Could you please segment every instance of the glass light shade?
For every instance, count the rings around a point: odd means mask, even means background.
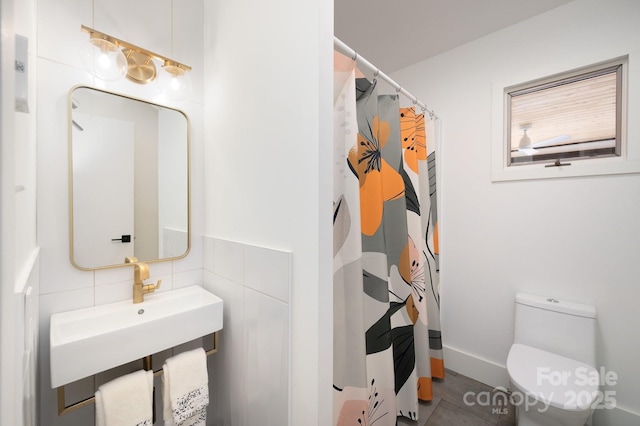
[[[84,67],[96,77],[102,80],[109,81],[114,81],[126,76],[128,67],[126,58],[121,50],[116,44],[108,40],[96,38],[91,38],[90,43],[85,43],[80,52],[81,59]]]
[[[170,65],[164,65],[159,73],[157,77],[157,83],[161,91],[174,100],[183,100],[190,94],[192,86],[190,77],[186,71],[176,66]]]

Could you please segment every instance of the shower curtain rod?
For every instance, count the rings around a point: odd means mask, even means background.
[[[433,111],[428,109],[426,105],[418,100],[418,98],[414,96],[374,65],[355,51],[345,43],[335,36],[334,37],[334,49],[340,53],[348,56],[358,64],[361,64],[373,72],[374,78],[381,78],[395,88],[396,92],[402,94],[413,101],[413,104],[419,106],[422,111],[426,111],[431,119],[438,119],[438,118]]]

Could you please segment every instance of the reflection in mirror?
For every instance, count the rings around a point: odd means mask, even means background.
[[[83,86],[76,86],[69,93],[70,171],[70,247],[72,264],[81,269],[98,269],[123,265],[126,257],[134,256],[140,261],[167,260],[184,257],[190,248],[189,168],[190,131],[188,117],[179,110]]]

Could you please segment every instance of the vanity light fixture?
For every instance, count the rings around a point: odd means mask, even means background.
[[[160,87],[174,97],[179,91],[184,92],[190,90],[190,80],[187,73],[191,70],[191,67],[161,55],[85,26],[81,24],[81,31],[88,33],[90,38],[90,43],[82,53],[83,63],[96,77],[109,81],[116,80],[122,76],[126,76],[130,81],[140,84],[146,84],[157,79]],[[162,69],[167,72],[158,74],[154,60],[160,61]]]
[[[90,32],[90,44],[83,45],[80,51],[80,54],[83,65],[94,75],[99,78],[106,81],[114,81],[119,79],[127,74],[127,59],[119,47],[118,40],[101,33]]]
[[[161,90],[172,98],[178,100],[191,91],[191,81],[185,69],[181,67],[181,64],[170,60],[164,60],[163,69],[168,72],[159,74],[157,82]]]

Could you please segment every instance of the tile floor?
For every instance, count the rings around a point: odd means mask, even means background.
[[[433,391],[434,399],[429,402],[420,402],[418,422],[403,418],[398,418],[397,425],[402,426],[499,426],[515,426],[515,409],[507,401],[506,395],[502,394],[496,395],[500,391],[495,391],[492,387],[479,382],[450,370],[446,370],[445,379],[433,379]]]

